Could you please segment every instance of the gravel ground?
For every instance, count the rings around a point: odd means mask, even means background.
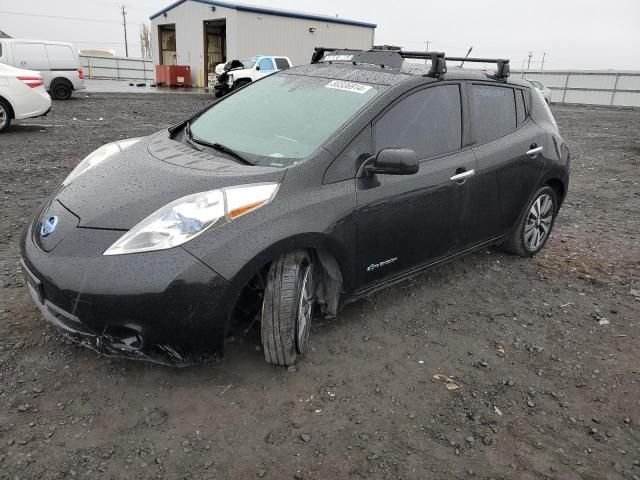
[[[30,301],[19,268],[18,236],[34,210],[82,157],[107,141],[146,134],[164,127],[206,104],[210,98],[199,95],[83,94],[56,104],[50,116],[16,125],[0,136],[1,199],[0,209],[0,479],[132,478],[203,479],[289,478],[516,479],[638,479],[640,475],[640,161],[640,110],[556,106],[553,110],[573,154],[570,192],[545,251],[534,259],[522,259],[489,248],[347,306],[337,320],[316,320],[309,353],[295,370],[278,369],[264,364],[255,331],[231,340],[224,360],[182,369],[105,358],[69,343],[44,321]],[[450,390],[435,374],[451,376],[460,389]]]

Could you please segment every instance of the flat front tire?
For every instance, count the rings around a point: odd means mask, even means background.
[[[274,365],[289,366],[294,364],[299,356],[303,354],[307,346],[310,330],[313,311],[315,289],[314,285],[313,264],[310,256],[306,251],[300,250],[283,255],[273,262],[268,274],[264,297],[261,319],[261,333],[264,356],[266,362]]]
[[[550,186],[544,186],[537,191],[523,213],[516,227],[507,241],[503,244],[503,248],[507,251],[525,257],[531,257],[540,251],[546,243],[551,233],[556,215],[558,210],[558,200],[555,192]]]

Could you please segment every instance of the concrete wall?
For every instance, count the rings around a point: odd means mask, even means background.
[[[511,75],[515,76],[538,80],[551,89],[552,93],[551,101],[555,103],[568,103],[613,106],[629,106],[640,107],[640,72],[620,71],[547,71],[531,70],[522,72],[512,70]]]
[[[314,46],[345,47],[366,49],[373,45],[375,28],[327,22],[320,20],[304,19],[237,10],[216,5],[214,12],[210,5],[198,2],[187,1],[166,12],[167,17],[160,15],[151,21],[152,47],[154,65],[159,64],[158,26],[175,24],[176,34],[177,64],[191,66],[193,86],[203,86],[206,75],[204,68],[204,43],[203,22],[209,20],[226,19],[227,59],[245,58],[260,54],[289,56],[294,65],[309,63]],[[315,32],[310,32],[309,28],[314,28]]]
[[[204,47],[203,21],[225,19],[226,25],[227,58],[235,58],[237,50],[236,34],[237,30],[237,10],[217,6],[214,12],[209,5],[196,2],[184,2],[166,13],[167,17],[161,15],[151,20],[152,48],[154,65],[159,64],[159,49],[158,26],[175,24],[176,30],[176,52],[178,65],[187,65],[191,67],[192,85],[197,86],[203,86],[207,74],[204,70],[205,66]]]

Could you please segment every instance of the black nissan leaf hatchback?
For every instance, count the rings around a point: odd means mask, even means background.
[[[335,316],[343,304],[384,286],[483,247],[496,244],[517,255],[530,257],[544,247],[568,188],[569,152],[543,96],[527,81],[509,78],[509,60],[465,59],[497,64],[496,72],[448,68],[445,54],[379,50],[359,51],[316,49],[311,64],[277,72],[230,94],[181,123],[149,136],[106,144],[83,159],[38,211],[22,237],[23,269],[31,295],[47,319],[71,337],[102,353],[180,364],[194,352],[221,352],[233,318],[241,316],[260,321],[264,356],[268,363],[291,366],[306,349],[313,315]]]

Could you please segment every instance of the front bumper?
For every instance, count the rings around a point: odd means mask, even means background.
[[[164,251],[114,256],[101,255],[124,232],[74,227],[67,230],[60,228],[62,238],[49,243],[46,251],[36,240],[40,234],[38,222],[34,222],[24,232],[21,244],[23,260],[22,268],[31,296],[45,318],[73,339],[103,354],[181,365],[192,363],[203,354],[222,353],[228,324],[238,293],[226,280],[185,250],[179,247]]]

